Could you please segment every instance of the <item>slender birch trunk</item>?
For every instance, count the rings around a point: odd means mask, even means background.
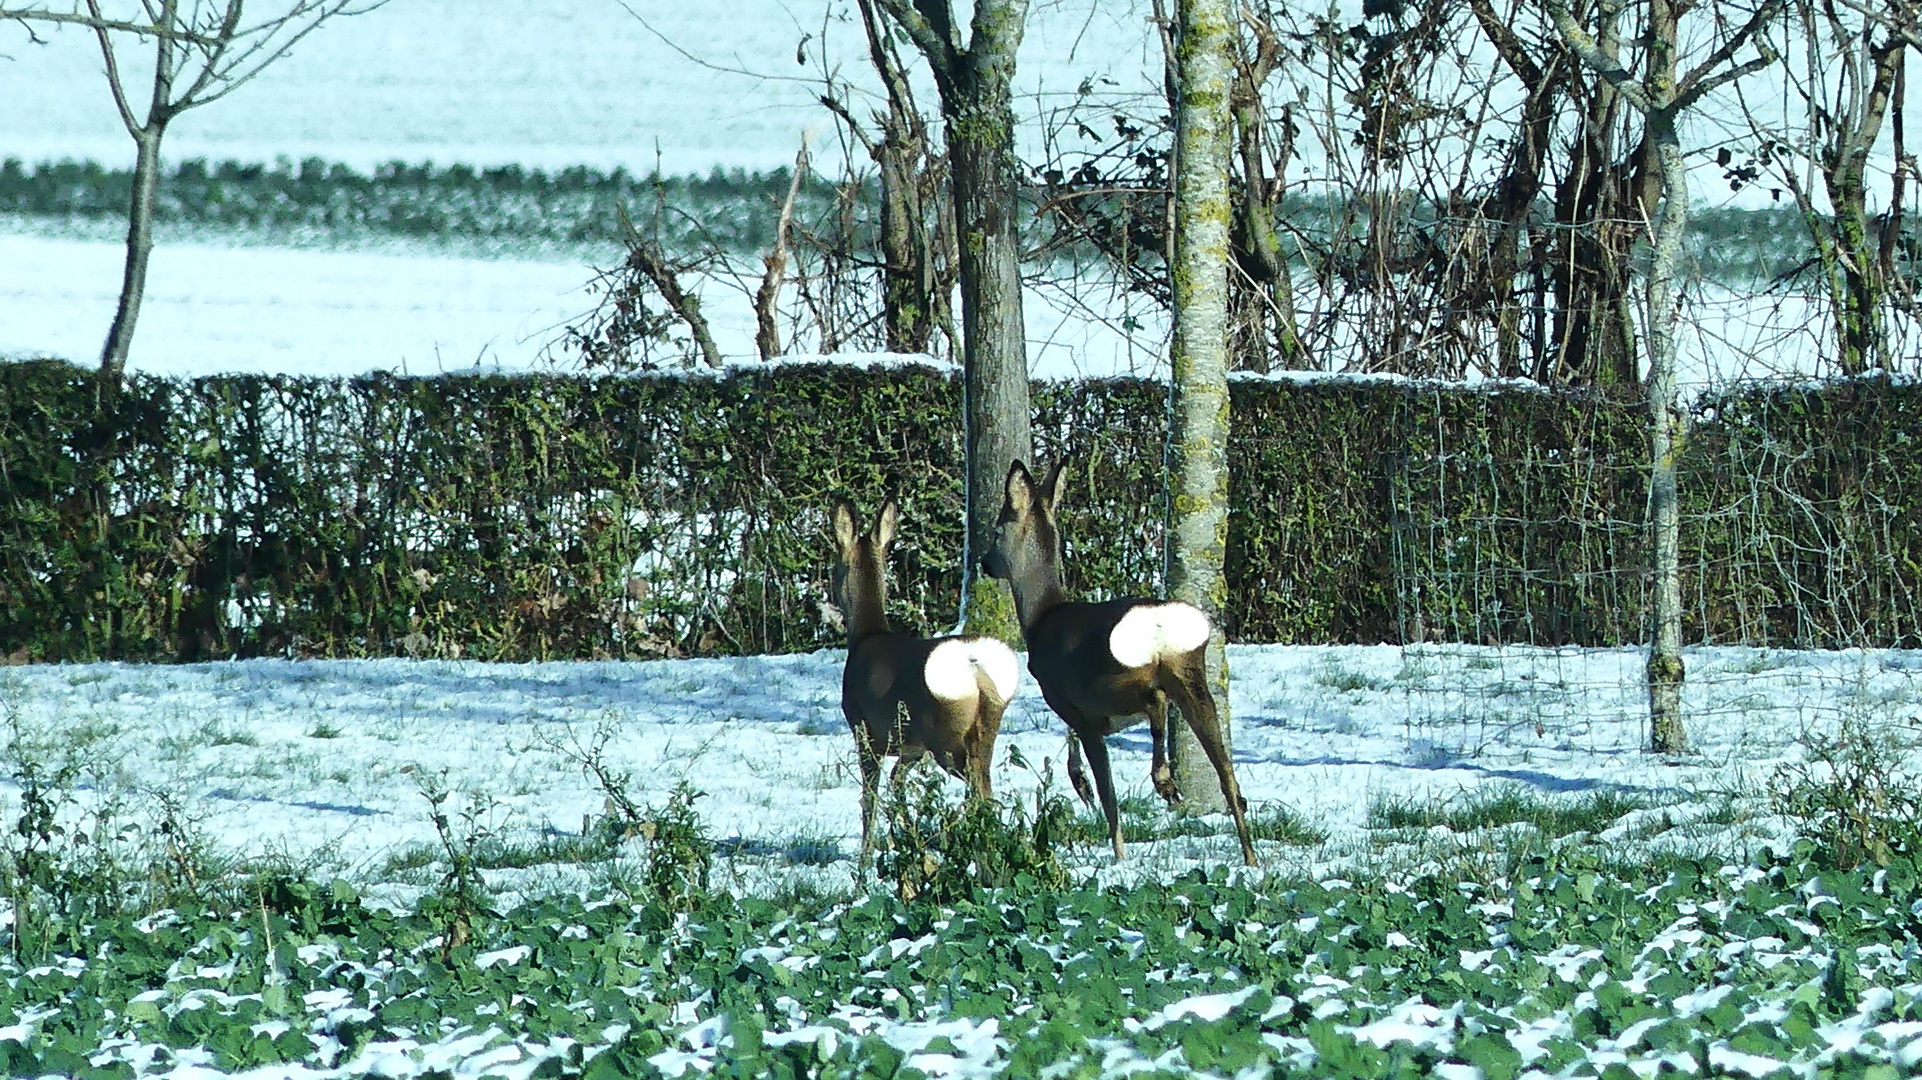
[[[1227,592],[1223,570],[1228,523],[1228,458],[1229,411],[1227,339],[1230,206],[1227,179],[1230,146],[1231,8],[1228,0],[1179,0],[1177,7],[1176,64],[1175,214],[1172,271],[1174,330],[1171,355],[1170,432],[1166,450],[1169,488],[1167,570],[1169,596],[1205,610],[1215,627],[1207,648],[1211,687],[1225,740],[1231,732],[1222,612]],[[1185,723],[1176,725],[1175,775],[1185,806],[1194,811],[1225,811],[1217,775]]]
[[[1776,56],[1759,34],[1778,13],[1782,0],[1766,0],[1743,25],[1730,30],[1702,64],[1678,78],[1679,21],[1688,6],[1686,0],[1649,0],[1643,78],[1635,82],[1614,55],[1604,51],[1557,0],[1551,0],[1548,10],[1562,38],[1580,59],[1614,87],[1645,119],[1645,147],[1653,158],[1655,176],[1643,207],[1652,214],[1651,254],[1645,292],[1648,350],[1647,401],[1650,467],[1648,508],[1653,594],[1646,678],[1650,707],[1650,750],[1660,753],[1683,753],[1688,747],[1682,705],[1685,668],[1681,653],[1680,524],[1678,459],[1685,433],[1676,374],[1678,305],[1676,278],[1687,221],[1689,193],[1686,166],[1678,132],[1679,118],[1712,90],[1776,62]],[[1732,58],[1744,44],[1753,44],[1760,56],[1738,64]]]

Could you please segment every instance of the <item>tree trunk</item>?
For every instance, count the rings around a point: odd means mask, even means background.
[[[99,373],[101,385],[111,392],[120,386],[129,357],[132,339],[142,303],[153,241],[152,228],[160,169],[160,148],[164,124],[151,123],[136,137],[137,155],[134,169],[123,279],[116,312],[102,351]]]
[[[936,325],[949,302],[951,283],[936,272],[934,215],[938,213],[940,171],[929,153],[927,127],[915,103],[908,77],[873,1],[861,0],[858,5],[869,46],[870,59],[885,88],[888,106],[885,116],[877,114],[882,126],[880,139],[869,143],[870,154],[878,167],[880,192],[879,235],[884,330],[887,350],[896,353],[928,353]]]
[[[1646,296],[1649,346],[1647,390],[1650,457],[1649,519],[1653,584],[1651,641],[1646,675],[1650,705],[1651,750],[1661,753],[1685,753],[1687,740],[1681,701],[1685,672],[1681,651],[1681,596],[1679,574],[1679,499],[1677,461],[1683,430],[1675,368],[1678,312],[1675,279],[1686,228],[1689,195],[1685,163],[1676,128],[1675,54],[1678,16],[1667,0],[1652,0],[1648,81],[1647,142],[1651,146],[1659,179],[1660,204],[1656,216]]]
[[[1817,242],[1831,296],[1841,369],[1846,376],[1890,367],[1883,318],[1887,280],[1882,276],[1881,243],[1870,227],[1866,196],[1867,158],[1878,137],[1891,100],[1897,70],[1906,47],[1894,37],[1879,46],[1868,46],[1869,85],[1855,97],[1854,108],[1830,119],[1829,137],[1833,142],[1822,155],[1821,168],[1833,213],[1833,245]]]
[[[1009,465],[1016,459],[1032,462],[1030,399],[1017,221],[1020,172],[1014,149],[1013,79],[1027,0],[980,0],[975,9],[970,47],[953,66],[953,80],[940,84],[958,233],[967,446],[968,563],[991,546]],[[966,619],[969,630],[1020,642],[1020,628],[1008,587],[968,566]]]
[[[1215,627],[1207,648],[1211,690],[1225,739],[1231,732],[1222,618],[1227,585],[1223,570],[1228,522],[1228,459],[1229,415],[1227,337],[1230,212],[1228,190],[1231,9],[1227,0],[1179,0],[1177,7],[1174,257],[1171,266],[1174,321],[1168,445],[1169,529],[1167,569],[1169,595],[1205,610]],[[1175,778],[1186,807],[1193,811],[1225,811],[1219,779],[1186,723],[1175,726]]]

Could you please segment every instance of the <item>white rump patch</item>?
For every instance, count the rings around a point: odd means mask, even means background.
[[[1205,643],[1210,636],[1211,627],[1206,615],[1194,606],[1179,601],[1159,604],[1143,604],[1128,610],[1111,631],[1109,641],[1110,652],[1120,664],[1130,668],[1142,667],[1157,659],[1189,652]]]
[[[1018,684],[1019,663],[1013,650],[994,638],[956,638],[943,639],[930,651],[924,667],[924,678],[931,694],[936,698],[952,701],[974,697],[978,691],[977,671],[985,673],[1003,702],[1012,699]]]

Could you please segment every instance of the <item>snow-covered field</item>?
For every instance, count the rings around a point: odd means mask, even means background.
[[[267,162],[312,156],[366,170],[388,161],[560,168],[577,165],[683,174],[735,167],[764,170],[788,165],[804,132],[814,133],[816,168],[835,171],[844,152],[817,96],[828,73],[862,95],[871,82],[858,23],[849,5],[807,0],[634,4],[611,0],[539,0],[487,17],[454,0],[398,0],[363,16],[331,22],[259,78],[218,103],[186,113],[168,129],[166,157]],[[566,262],[546,251],[475,258],[408,246],[344,252],[303,246],[296,237],[211,235],[162,231],[131,362],[135,369],[179,376],[249,370],[336,374],[378,369],[419,373],[534,363],[565,323],[589,310],[591,266],[617,262],[614,251]],[[121,255],[115,230],[0,219],[0,355],[56,355],[87,363],[98,354],[119,288]],[[1129,99],[1159,84],[1161,63],[1146,4],[1067,0],[1034,6],[1023,42],[1018,90],[1023,152],[1040,161],[1050,116],[1088,89],[1091,101]],[[76,31],[48,31],[46,45],[28,44],[17,28],[0,27],[0,155],[32,162],[77,157],[125,167],[133,149],[110,102],[92,39]],[[1082,281],[1029,292],[1030,359],[1037,376],[1148,374],[1164,370],[1165,319]],[[1805,334],[1784,345],[1768,327],[1810,326],[1798,302],[1776,313],[1767,299],[1729,297],[1711,286],[1692,296],[1685,363],[1708,379],[1813,371],[1816,343]],[[722,352],[734,358],[755,356],[750,282],[714,278],[695,283]]]
[[[836,713],[836,656],[511,668],[422,663],[249,663],[173,668],[97,666],[16,669],[0,676],[10,714],[49,731],[102,731],[116,784],[191,794],[223,836],[330,854],[342,869],[365,870],[426,835],[416,764],[497,800],[501,818],[518,829],[575,829],[600,798],[554,744],[605,722],[623,730],[614,747],[642,793],[657,796],[683,777],[710,793],[702,808],[716,830],[769,849],[799,837],[847,838],[854,819],[848,742]],[[661,169],[670,173],[786,165],[803,130],[826,128],[814,96],[823,71],[861,84],[867,75],[850,9],[795,0],[625,5],[613,0],[544,0],[484,18],[457,0],[397,0],[369,15],[332,24],[234,96],[184,117],[168,133],[169,156],[261,161],[312,155],[365,169],[386,160]],[[1253,799],[1285,803],[1331,834],[1321,850],[1267,850],[1281,864],[1354,857],[1370,799],[1437,799],[1493,782],[1571,793],[1613,785],[1679,800],[1713,792],[1751,793],[1808,722],[1835,715],[1852,693],[1907,693],[1906,658],[1702,653],[1690,663],[1697,756],[1679,765],[1643,756],[1640,654],[1249,648],[1235,650],[1237,751]],[[288,238],[162,233],[133,355],[134,368],[177,376],[250,370],[318,374],[526,366],[588,302],[585,260],[457,257],[430,247],[318,250]],[[122,253],[110,231],[0,220],[0,355],[46,353],[91,360],[111,317]],[[54,31],[38,46],[6,27],[0,58],[0,155],[126,162],[130,153],[86,35]],[[1021,60],[1025,138],[1090,75],[1099,94],[1130,95],[1160,76],[1142,6],[1072,0],[1036,6]],[[1036,292],[1029,317],[1032,366],[1042,375],[1154,371],[1163,331],[1155,319],[1126,334],[1086,315],[1142,315],[1072,291]],[[1724,296],[1696,306],[1695,356],[1737,355],[1750,313]],[[750,306],[733,283],[707,281],[707,311],[726,353],[752,353]],[[1034,760],[1061,755],[1060,729],[1031,692],[1010,713],[1007,738]],[[1120,739],[1125,774],[1141,786],[1143,734]],[[1791,347],[1769,373],[1806,368]],[[1794,311],[1770,316],[1776,326],[1807,323]]]
[[[161,793],[177,799],[207,836],[239,855],[275,854],[371,885],[400,883],[390,868],[433,839],[422,779],[487,802],[486,823],[505,839],[574,834],[604,810],[604,793],[580,767],[579,752],[606,732],[605,764],[631,774],[630,796],[657,806],[683,780],[707,795],[695,805],[713,835],[728,839],[730,886],[755,891],[796,873],[847,886],[859,837],[853,746],[839,711],[840,650],[801,655],[628,663],[292,662],[266,660],[179,666],[65,665],[0,669],[0,715],[15,725],[14,740],[85,757],[92,797],[120,796],[129,812]],[[1320,846],[1259,845],[1269,870],[1316,873],[1379,866],[1394,845],[1434,840],[1371,829],[1370,807],[1436,805],[1513,788],[1551,800],[1615,792],[1644,803],[1597,839],[1743,857],[1784,834],[1766,812],[1765,788],[1776,764],[1801,758],[1800,742],[1851,714],[1875,721],[1906,718],[1922,698],[1922,653],[1809,653],[1707,647],[1689,653],[1690,756],[1648,755],[1640,652],[1461,647],[1231,647],[1236,768],[1256,815],[1285,806],[1328,836]],[[1036,775],[1007,765],[1010,747],[1034,764],[1061,761],[1065,730],[1024,677],[996,754],[998,795],[1026,794]],[[1201,862],[1236,862],[1232,836],[1135,842],[1123,871],[1162,875]],[[1146,726],[1112,738],[1122,794],[1148,795]],[[552,866],[508,875],[497,884],[514,892],[568,885],[567,871]],[[1084,866],[1109,866],[1105,845],[1077,852]]]

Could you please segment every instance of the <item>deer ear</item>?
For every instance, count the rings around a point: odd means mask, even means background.
[[[877,549],[883,552],[888,550],[896,536],[898,521],[898,506],[894,497],[889,497],[884,502],[878,512],[872,537]]]
[[[835,537],[843,552],[852,550],[858,539],[858,530],[853,505],[844,499],[836,499],[832,507],[831,516]]]
[[[1032,476],[1023,462],[1018,459],[1011,462],[1005,481],[1004,494],[1007,505],[1019,511],[1024,511],[1032,504],[1033,480]]]
[[[1057,509],[1065,486],[1066,461],[1063,459],[1056,462],[1050,470],[1045,481],[1041,484],[1040,491],[1051,514]]]

